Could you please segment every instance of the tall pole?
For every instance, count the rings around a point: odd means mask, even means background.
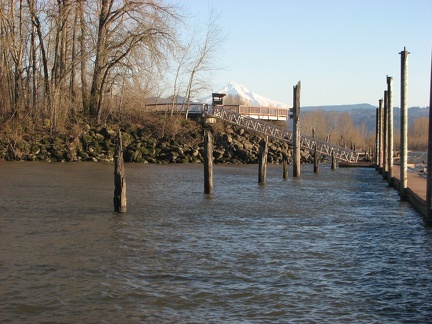
[[[384,147],[383,141],[384,143],[383,126],[383,121],[384,117],[383,110],[383,99],[380,99],[379,102],[379,109],[378,107],[379,113],[379,121],[378,119],[379,125],[379,172],[383,174],[383,164],[384,156],[383,152],[384,150],[383,145]]]
[[[318,151],[317,150],[317,146],[315,143],[314,154],[314,173],[319,173],[319,155],[320,155]]]
[[[293,101],[293,142],[293,153],[294,157],[293,166],[293,177],[300,177],[300,96],[301,82],[299,81],[297,85],[298,86],[294,86]]]
[[[287,179],[288,177],[288,161],[287,157],[284,157],[283,160],[283,179]]]
[[[431,77],[430,92],[429,115],[429,124],[428,153],[427,176],[427,182],[426,205],[426,211],[425,220],[428,222],[432,222],[432,212],[431,208],[432,202],[432,171],[431,173],[432,167],[432,111],[432,56],[431,59]]]
[[[388,116],[387,106],[388,102],[387,97],[387,90],[384,91],[384,96],[383,103],[384,101],[383,116],[383,168],[382,175],[384,180],[387,180],[387,174],[388,168],[387,170],[388,165],[387,160],[388,138]]]
[[[336,170],[336,160],[334,152],[334,151],[332,148],[331,155],[331,170]]]
[[[405,46],[403,51],[399,53],[401,56],[401,119],[400,126],[401,124],[400,137],[400,183],[399,190],[400,200],[403,201],[407,200],[407,169],[408,147],[408,120],[407,97],[408,75],[408,65],[407,61],[409,52],[407,52]]]
[[[266,181],[267,160],[268,135],[266,138],[261,140],[260,144],[259,157],[259,166],[258,179],[258,183],[265,183]]]
[[[213,190],[213,139],[212,135],[210,131],[205,131],[204,138],[204,193],[207,194],[212,194]]]
[[[114,203],[114,211],[118,213],[126,213],[127,209],[126,185],[124,164],[122,144],[122,137],[121,132],[119,132],[116,145],[116,149],[114,157],[114,181],[115,185],[113,201]]]
[[[388,184],[391,185],[393,184],[393,175],[392,171],[393,167],[393,96],[392,92],[393,82],[393,78],[388,76],[387,77],[387,94],[388,126],[388,144],[387,148],[388,158],[387,160],[388,164],[387,176]]]
[[[376,170],[379,170],[379,131],[379,108],[376,108],[376,127],[375,146],[375,166]]]

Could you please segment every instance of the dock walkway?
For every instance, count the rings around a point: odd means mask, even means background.
[[[407,171],[407,199],[422,215],[424,218],[426,215],[426,191],[427,179],[423,177],[419,174],[415,172]],[[392,170],[393,180],[393,184],[396,189],[399,189],[400,181],[400,165],[394,165]]]

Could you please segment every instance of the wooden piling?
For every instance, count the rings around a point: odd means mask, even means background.
[[[336,161],[334,151],[333,149],[331,152],[331,168],[332,170],[336,170]]]
[[[387,76],[387,94],[388,126],[388,142],[387,151],[388,155],[387,160],[388,164],[387,173],[387,177],[388,185],[392,186],[393,178],[393,171],[392,173],[393,165],[393,137],[393,77]]]
[[[430,92],[429,115],[429,121],[428,144],[428,152],[427,175],[427,180],[426,201],[426,206],[425,221],[432,222],[432,171],[431,173],[432,167],[432,111],[432,55],[431,57],[431,69]]]
[[[116,149],[114,157],[114,183],[115,185],[113,201],[114,203],[114,211],[118,213],[125,213],[127,210],[126,187],[124,164],[122,145],[122,139],[121,132],[119,132],[116,145]]]
[[[388,122],[387,113],[388,115],[387,106],[388,101],[387,98],[387,90],[385,90],[384,93],[384,97],[383,101],[384,105],[383,112],[383,163],[382,176],[384,180],[387,180],[388,163],[387,162],[388,134]]]
[[[375,128],[376,132],[375,141],[375,169],[378,170],[379,170],[379,108],[376,108],[376,119]]]
[[[299,81],[297,85],[293,89],[293,153],[294,157],[293,164],[293,177],[300,177],[300,148],[301,150],[300,143],[300,98],[301,82]]]
[[[383,146],[384,139],[383,130],[383,122],[384,118],[383,109],[383,99],[380,99],[379,102],[379,109],[378,107],[379,112],[378,129],[379,129],[378,134],[379,132],[379,141],[378,145],[379,145],[378,159],[379,161],[378,170],[381,174],[383,171],[383,161],[384,157]]]
[[[400,134],[400,181],[399,192],[400,200],[403,201],[407,200],[407,190],[408,186],[407,181],[407,170],[408,148],[408,118],[407,95],[408,73],[408,65],[407,61],[409,52],[407,52],[405,46],[403,51],[399,53],[401,56],[401,99]]]
[[[287,158],[283,158],[283,162],[282,160],[283,166],[283,179],[287,179],[288,177],[288,160]]]
[[[204,193],[207,194],[212,194],[213,190],[213,139],[212,135],[210,131],[205,131],[204,138]]]
[[[266,182],[266,178],[267,158],[267,148],[268,136],[266,139],[262,139],[260,142],[259,161],[258,184],[259,183],[264,183]]]
[[[319,153],[317,151],[317,147],[315,144],[314,153],[314,173],[319,173]]]

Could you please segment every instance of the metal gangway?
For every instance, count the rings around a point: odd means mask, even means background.
[[[254,131],[260,134],[265,135],[280,140],[285,141],[292,145],[293,145],[293,132],[268,122],[259,119],[255,119],[235,112],[224,109],[223,106],[218,106],[206,105],[203,112],[205,115],[221,119],[230,123],[238,125]],[[308,149],[312,151],[316,148],[317,152],[330,156],[333,152],[335,158],[338,160],[354,163],[358,162],[359,157],[359,153],[337,146],[332,145],[328,143],[318,141],[312,137],[308,136],[300,135],[300,144],[301,148]]]

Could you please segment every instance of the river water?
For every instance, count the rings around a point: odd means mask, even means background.
[[[51,323],[300,323],[423,323],[432,321],[432,229],[424,225],[420,215],[407,203],[399,201],[397,192],[386,184],[374,169],[340,169],[333,171],[323,164],[319,174],[314,174],[311,166],[303,166],[301,179],[282,179],[282,166],[268,165],[266,185],[257,184],[258,165],[216,165],[214,169],[214,193],[210,196],[203,194],[203,165],[182,165],[126,164],[128,211],[124,216],[113,213],[113,164],[73,163],[1,162],[0,167],[0,322]]]

